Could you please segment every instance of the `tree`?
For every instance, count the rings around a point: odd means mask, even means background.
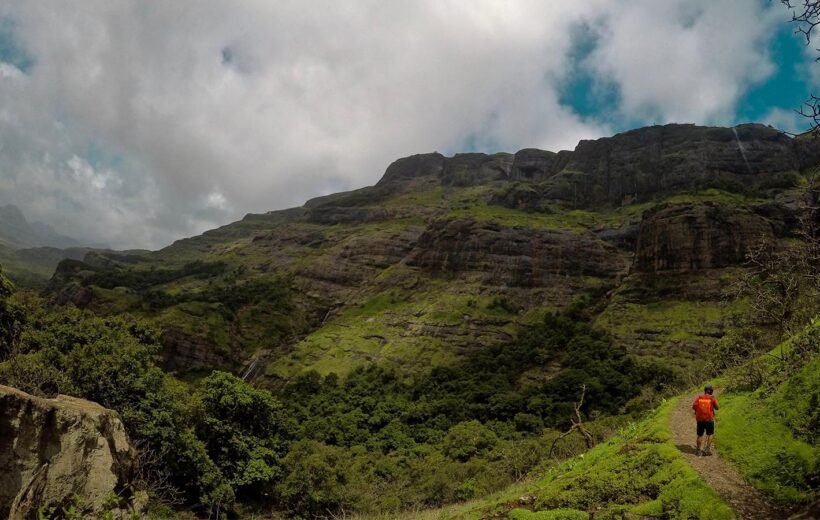
[[[204,440],[209,455],[237,490],[254,498],[261,498],[280,474],[278,463],[282,440],[282,421],[281,405],[269,392],[253,387],[239,378],[224,372],[215,372],[202,382],[201,400],[204,414],[199,427],[198,437]]]
[[[795,235],[800,240],[780,241],[762,239],[746,252],[747,269],[737,280],[735,290],[738,295],[747,296],[757,319],[764,323],[778,325],[781,333],[792,332],[803,327],[806,322],[813,317],[820,307],[820,208],[817,203],[820,198],[820,186],[810,183],[797,199],[799,225]]]
[[[810,44],[813,31],[820,23],[820,0],[781,0],[782,4],[786,6],[792,13],[792,18],[791,22],[796,26],[795,33],[805,36],[806,45]],[[797,112],[803,116],[811,120],[811,125],[813,133],[820,133],[820,97],[812,93],[809,98]]]
[[[3,273],[0,268],[0,361],[7,359],[11,356],[20,334],[23,318],[23,314],[20,307],[10,300],[14,292],[14,286]]]

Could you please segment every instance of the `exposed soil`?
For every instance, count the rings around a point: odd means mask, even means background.
[[[674,442],[686,460],[717,493],[733,508],[740,519],[757,520],[772,520],[789,518],[791,512],[777,507],[771,503],[757,490],[742,478],[730,464],[720,458],[718,453],[720,440],[720,420],[718,411],[716,421],[715,442],[713,443],[711,456],[696,456],[696,424],[690,404],[694,399],[694,394],[691,399],[683,398],[673,412],[670,424]]]

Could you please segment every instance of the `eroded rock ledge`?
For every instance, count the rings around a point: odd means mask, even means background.
[[[0,517],[15,520],[37,518],[39,508],[56,508],[69,503],[76,495],[92,509],[100,510],[112,493],[122,495],[134,478],[136,471],[136,453],[129,442],[123,425],[117,413],[93,402],[62,395],[54,399],[39,398],[10,387],[0,385]]]

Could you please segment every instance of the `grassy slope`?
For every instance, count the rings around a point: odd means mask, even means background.
[[[650,517],[720,520],[734,517],[728,505],[712,491],[685,461],[672,442],[667,423],[675,401],[668,401],[645,419],[626,428],[606,442],[579,456],[544,471],[541,476],[514,486],[484,499],[420,515],[415,513],[404,518],[434,518],[442,520],[464,520],[484,518],[510,518],[528,520],[588,518],[588,512],[595,512],[595,519],[620,518],[625,514]]]
[[[16,251],[4,245],[0,244],[0,264],[3,270],[16,285],[24,287],[31,287],[40,288],[44,286],[53,272],[54,265],[43,264],[31,262],[24,259],[19,256]]]
[[[720,453],[730,459],[750,482],[781,504],[791,505],[820,498],[817,487],[820,480],[820,447],[816,442],[820,396],[820,356],[815,356],[787,377],[778,373],[779,362],[773,357],[765,357],[759,361],[774,385],[765,384],[755,391],[730,390],[722,395],[718,439]],[[814,325],[793,340],[817,341],[820,336],[820,327]],[[790,341],[772,351],[776,356],[788,351]],[[726,378],[739,377],[731,374]]]
[[[671,441],[667,425],[674,402],[667,402],[650,417],[626,429],[605,443],[576,458],[550,469],[539,479],[515,486],[487,499],[427,514],[426,518],[461,520],[488,517],[505,517],[507,511],[519,504],[522,496],[535,496],[534,507],[512,509],[509,517],[518,520],[532,520],[588,518],[588,512],[596,512],[595,518],[610,518],[625,513],[655,517],[718,519],[734,517],[730,509],[685,462]],[[751,483],[783,505],[797,505],[818,499],[817,481],[820,470],[820,446],[811,440],[817,435],[818,407],[820,400],[820,358],[816,354],[803,365],[785,376],[778,372],[779,362],[769,356],[765,358],[764,368],[770,380],[779,381],[773,388],[765,386],[755,391],[729,390],[722,395],[717,442],[721,456],[730,460]],[[820,324],[811,327],[795,339],[812,342],[820,336]],[[725,385],[741,376],[736,373],[728,375],[718,382]],[[789,341],[774,352],[780,355],[790,349]]]
[[[286,378],[309,369],[344,373],[359,365],[375,361],[410,369],[449,364],[464,347],[447,339],[450,332],[477,346],[496,339],[487,335],[475,335],[463,317],[510,321],[497,327],[498,337],[513,333],[516,326],[543,312],[549,305],[561,305],[568,291],[581,291],[600,282],[581,278],[567,280],[567,287],[542,289],[536,296],[513,295],[516,305],[526,306],[518,316],[502,316],[487,308],[492,297],[475,280],[430,276],[394,265],[363,284],[332,295],[312,278],[358,267],[346,261],[345,251],[360,249],[364,243],[389,239],[410,226],[421,227],[428,218],[466,217],[503,226],[558,230],[581,233],[639,223],[642,212],[655,204],[651,202],[589,211],[554,208],[545,212],[529,212],[492,205],[487,202],[501,183],[455,189],[428,182],[379,202],[379,207],[396,213],[397,217],[387,221],[322,225],[305,221],[305,210],[298,209],[253,216],[147,255],[131,267],[136,270],[178,268],[191,261],[225,262],[230,276],[243,281],[274,271],[285,271],[305,281],[310,293],[344,302],[343,307],[320,328],[297,342],[290,354],[274,361],[267,369],[268,374]],[[633,354],[655,357],[675,357],[677,366],[687,367],[693,356],[710,338],[695,336],[700,324],[714,329],[730,309],[716,302],[678,301],[665,300],[648,306],[620,300],[604,312],[598,325],[620,338]],[[187,303],[175,305],[158,312],[144,312],[139,294],[96,288],[97,308],[107,312],[137,312],[161,325],[199,334],[209,343],[224,351],[241,348],[248,354],[258,348],[284,348],[265,339],[264,330],[249,319],[227,324],[214,306]],[[711,189],[693,194],[679,194],[660,202],[713,202],[742,205],[754,202],[741,196]],[[399,295],[392,298],[387,273],[403,269],[405,279],[419,277],[422,283],[409,298],[399,286]],[[152,288],[172,294],[197,291],[203,281],[190,277]],[[652,342],[636,341],[635,332],[623,327],[636,320],[661,333]],[[243,331],[241,341],[219,332],[232,328]],[[436,327],[449,333],[436,338]]]
[[[268,368],[268,374],[286,377],[308,370],[316,370],[324,375],[332,371],[342,376],[355,368],[373,363],[399,368],[408,373],[423,371],[431,366],[447,365],[456,358],[455,346],[442,337],[436,337],[436,328],[446,329],[463,338],[464,343],[482,344],[495,338],[479,337],[469,324],[472,318],[494,323],[498,334],[513,334],[519,323],[530,321],[538,316],[520,315],[493,304],[492,298],[477,294],[476,288],[461,284],[439,282],[423,292],[395,289],[374,295],[360,304],[350,305],[339,316],[305,338],[296,345],[293,352],[273,362]]]

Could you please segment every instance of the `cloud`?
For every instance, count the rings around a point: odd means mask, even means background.
[[[735,102],[749,84],[764,79],[774,66],[765,50],[772,22],[768,10],[755,10],[742,0],[658,0],[556,2],[484,0],[398,2],[206,1],[142,2],[138,0],[87,0],[79,6],[56,0],[11,0],[0,7],[0,20],[11,20],[14,53],[27,58],[25,71],[0,54],[0,121],[0,202],[17,202],[33,219],[47,221],[65,233],[122,247],[155,247],[256,212],[298,205],[311,196],[376,183],[389,162],[401,156],[427,151],[456,152],[469,146],[491,151],[537,147],[555,150],[572,147],[580,139],[606,135],[615,124],[605,113],[617,113],[620,120],[709,121],[730,118]],[[580,66],[617,91],[617,107],[601,106],[601,115],[578,111],[561,95],[569,74]],[[572,32],[581,25],[596,32],[596,45],[578,65]],[[727,27],[727,15],[738,21]]]
[[[619,101],[617,112],[622,117],[646,121],[665,122],[670,121],[725,124],[733,122],[737,101],[748,88],[768,78],[776,69],[768,50],[768,45],[778,26],[783,23],[785,10],[766,8],[760,2],[744,0],[667,0],[617,0],[609,5],[606,16],[599,18],[594,27],[597,34],[597,46],[586,59],[585,64],[600,81],[609,81],[617,86]]]

